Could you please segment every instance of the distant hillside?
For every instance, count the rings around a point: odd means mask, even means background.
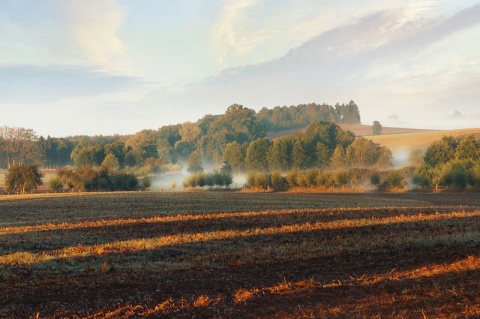
[[[357,136],[362,136],[367,137],[373,136],[372,125],[348,124],[338,124],[343,130],[350,131]],[[431,131],[431,130],[420,129],[408,128],[392,127],[388,127],[382,126],[382,135],[400,134],[411,133]]]
[[[350,124],[338,124],[343,130],[352,132],[357,136],[372,137],[372,125]],[[432,130],[416,129],[410,128],[388,127],[382,127],[382,135],[401,134],[410,133],[427,132]],[[294,135],[296,131],[304,131],[306,127],[301,128],[292,129],[275,132],[267,132],[267,138],[271,139],[279,137],[288,136]]]
[[[429,145],[445,136],[462,137],[472,135],[479,139],[480,139],[480,128],[473,128],[469,129],[448,130],[428,131],[423,131],[374,136],[365,136],[371,139],[372,141],[388,148],[392,151],[394,159],[393,162],[394,166],[400,167],[408,164],[408,157],[411,151],[415,149],[419,149],[425,151]]]
[[[480,128],[473,128],[469,129],[448,130],[430,131],[426,131],[410,132],[386,135],[372,136],[367,136],[373,141],[389,148],[393,152],[408,152],[414,149],[419,149],[424,150],[433,142],[440,139],[445,136],[461,137],[471,135],[475,136],[477,139],[480,138]]]

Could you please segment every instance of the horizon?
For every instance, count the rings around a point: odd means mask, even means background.
[[[337,3],[258,0],[195,2],[188,0],[161,2],[150,0],[131,2],[124,0],[94,1],[67,0],[63,1],[6,0],[0,3],[0,108],[2,115],[0,126],[23,127],[34,130],[38,135],[56,137],[130,135],[140,131],[197,120],[207,114],[223,114],[229,105],[237,103],[258,112],[261,108],[312,103],[333,105],[353,100],[359,106],[362,124],[369,125],[377,119],[383,126],[441,130],[479,127],[480,41],[474,41],[480,37],[480,2],[469,0],[451,2],[443,0],[426,1],[349,1]]]

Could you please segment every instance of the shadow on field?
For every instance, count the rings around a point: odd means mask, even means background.
[[[411,279],[387,280],[364,285],[354,279],[367,275],[371,276],[389,273],[393,268],[397,271],[417,269],[434,264],[449,264],[473,256],[478,256],[479,245],[469,243],[462,245],[439,245],[417,249],[401,249],[384,252],[364,252],[360,254],[346,254],[326,257],[276,262],[265,260],[259,263],[213,269],[198,269],[171,271],[144,271],[140,268],[131,271],[91,272],[65,274],[61,275],[25,273],[14,280],[0,280],[0,288],[6,292],[0,302],[0,314],[2,318],[27,317],[40,313],[42,318],[65,317],[92,317],[96,313],[98,318],[127,305],[130,312],[116,318],[160,317],[167,318],[268,318],[303,317],[307,317],[309,311],[315,314],[315,318],[350,317],[355,313],[385,316],[406,311],[406,317],[418,317],[422,308],[427,309],[427,314],[438,311],[465,311],[466,307],[478,305],[478,280],[480,276],[479,264],[474,270],[466,271],[459,270],[451,273]],[[243,289],[251,290],[279,286],[287,286],[286,291],[275,294],[269,291],[252,295],[244,301],[236,301],[235,293]],[[298,290],[288,288],[288,284],[303,281],[317,282],[316,286]],[[200,296],[208,296],[213,300],[221,295],[220,301],[196,307],[194,302]],[[167,300],[171,301],[172,307],[161,307]],[[344,282],[336,286],[328,286],[329,283]]]
[[[165,244],[162,248],[121,253],[122,257],[150,255],[155,259],[171,259],[172,251],[175,258],[184,257],[191,251],[197,256],[201,256],[203,251],[197,248],[211,244],[220,248],[226,245],[255,245],[255,243],[266,243],[272,245],[286,243],[300,243],[307,240],[314,243],[335,245],[336,241],[350,238],[362,238],[369,236],[381,242],[392,236],[407,237],[415,233],[421,236],[433,235],[443,231],[445,236],[469,230],[479,230],[480,216],[464,217],[446,217],[434,220],[391,222],[382,225],[382,218],[416,216],[421,211],[423,216],[434,215],[442,209],[426,212],[420,208],[414,209],[370,210],[365,214],[360,210],[337,211],[333,213],[323,212],[319,213],[305,212],[284,214],[280,213],[264,215],[227,217],[153,222],[140,222],[131,224],[85,227],[61,230],[39,231],[15,234],[0,234],[0,256],[21,252],[38,253],[48,253],[61,249],[72,249],[107,244],[126,242],[124,246],[128,251],[128,241],[140,241],[165,236],[175,236],[188,238],[186,243],[175,245]],[[98,256],[95,252],[87,253],[89,259],[96,258],[104,258],[111,255],[113,259],[116,255],[103,250]],[[344,221],[355,222],[367,218],[370,225],[335,225]],[[234,232],[239,234],[225,234],[229,238],[219,239],[208,239],[216,236],[217,232]],[[314,228],[316,222],[333,224],[325,229],[309,229],[309,225]],[[48,261],[46,265],[32,265],[37,268],[48,266]],[[83,257],[74,257],[77,262]],[[201,237],[208,236],[207,240]],[[261,232],[269,232],[268,235]],[[150,262],[153,258],[147,258]],[[199,237],[196,241],[195,236]]]

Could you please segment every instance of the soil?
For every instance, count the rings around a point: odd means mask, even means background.
[[[91,260],[93,268],[74,268],[75,261],[65,258],[65,264],[71,262],[72,268],[62,265],[61,271],[51,268],[48,263],[33,266],[0,264],[0,318],[480,318],[480,296],[478,289],[480,278],[480,244],[478,218],[471,218],[472,241],[440,241],[425,245],[354,251],[336,254],[289,259],[285,257],[260,260],[247,264],[239,260],[231,241],[225,241],[225,248],[219,251],[219,260],[228,260],[223,265],[203,267],[201,263],[189,267],[172,269],[151,267],[146,264],[164,259],[181,260],[182,248],[175,246],[143,252],[136,265],[118,265],[114,254],[81,257],[87,262]],[[467,193],[455,194],[328,194],[323,197],[317,194],[250,194],[224,193],[216,195],[198,193],[182,194],[168,194],[128,195],[124,194],[24,198],[12,200],[0,200],[0,220],[15,224],[15,219],[9,213],[25,212],[29,216],[58,213],[50,217],[44,215],[40,222],[17,219],[17,224],[44,225],[53,222],[81,222],[71,216],[88,210],[99,215],[97,220],[119,218],[113,213],[120,210],[132,212],[129,218],[140,218],[162,212],[165,206],[182,214],[201,214],[209,212],[266,211],[288,205],[307,213],[278,218],[311,218],[308,207],[329,206],[332,200],[346,207],[358,207],[370,202],[372,210],[376,204],[387,202],[386,211],[402,216],[410,210],[424,211],[428,214],[437,212],[476,211],[480,208],[480,195]],[[14,247],[31,247],[32,252],[42,252],[35,245],[50,238],[39,230],[36,241],[26,244],[18,234],[0,234],[1,256],[11,252]],[[443,227],[454,238],[457,232],[468,232],[456,224],[466,222],[460,218],[449,218],[439,224],[414,222],[408,225],[408,229],[425,231],[425,237],[437,227]],[[252,237],[252,245],[267,242],[270,246],[294,238],[279,234],[259,241]],[[207,231],[210,224],[207,220],[204,224],[190,224],[184,231]],[[230,229],[238,229],[234,218],[226,224]],[[60,209],[71,212],[63,219],[58,214]],[[260,227],[262,220],[258,217],[250,227]],[[343,230],[352,236],[365,230]],[[382,232],[382,227],[372,226],[371,233]],[[309,246],[317,244],[314,238],[302,244]],[[141,229],[128,228],[131,237]],[[317,236],[329,236],[329,232],[320,232]],[[404,228],[400,222],[391,229]],[[102,232],[111,232],[111,228],[101,228]],[[241,200],[250,200],[243,207]],[[367,206],[362,212],[368,214]]]

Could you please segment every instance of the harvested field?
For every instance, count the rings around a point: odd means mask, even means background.
[[[3,293],[0,303],[0,318],[353,318],[472,318],[480,316],[480,296],[477,291],[480,280],[480,198],[477,194],[384,194],[368,193],[350,194],[252,193],[222,192],[174,193],[137,192],[131,193],[0,196],[0,288]]]

